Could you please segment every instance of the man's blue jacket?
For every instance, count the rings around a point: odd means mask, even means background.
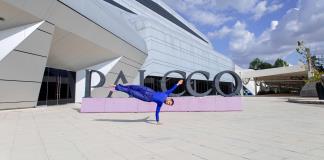
[[[158,121],[159,123],[159,113],[162,106],[164,102],[171,93],[176,89],[178,85],[176,83],[173,87],[165,92],[153,92],[152,99],[153,102],[157,103],[155,115],[157,123]]]

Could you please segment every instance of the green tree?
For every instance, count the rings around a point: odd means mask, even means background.
[[[267,62],[263,62],[260,66],[259,69],[266,69],[273,68],[272,64],[271,64]]]
[[[263,60],[262,62],[259,58],[255,58],[254,60],[250,62],[249,69],[253,69],[256,70],[260,69],[260,67],[263,62]]]
[[[262,69],[266,69],[274,67],[271,65],[273,64],[268,63],[263,61],[258,58],[255,58],[254,60],[250,62],[249,69],[259,70]]]
[[[274,62],[273,68],[274,66],[274,68],[279,67],[283,67],[288,66],[288,63],[285,61],[279,58]]]

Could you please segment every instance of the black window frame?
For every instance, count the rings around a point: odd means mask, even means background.
[[[118,3],[113,0],[103,0],[106,2],[112,5],[125,11],[129,13],[136,14],[136,13],[125,7]]]

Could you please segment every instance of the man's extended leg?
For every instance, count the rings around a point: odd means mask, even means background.
[[[118,91],[121,91],[128,94],[129,95],[135,98],[145,101],[149,102],[151,101],[150,97],[146,94],[145,90],[139,88],[135,88],[135,87],[133,84],[132,87],[128,86],[124,86],[119,84],[114,88]]]
[[[129,93],[130,89],[128,86],[124,86],[124,85],[119,84],[115,86],[115,90],[123,92],[129,94],[128,91]]]
[[[155,91],[148,87],[137,85],[128,85],[128,87],[132,90],[134,90],[138,92],[143,95],[143,98],[141,98],[142,100],[145,99],[144,101],[148,101],[148,102],[152,101],[152,98],[153,94]]]
[[[133,90],[139,91],[140,92],[144,92],[142,93],[147,92],[155,92],[155,91],[148,87],[137,85],[129,85],[127,86]]]

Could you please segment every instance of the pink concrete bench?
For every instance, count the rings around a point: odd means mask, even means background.
[[[164,106],[161,110],[163,112],[214,112],[237,111],[242,111],[241,97],[233,97],[211,96],[207,96],[205,97],[174,97],[175,104],[171,107]],[[105,112],[109,113],[134,112],[154,112],[156,108],[156,104],[152,102],[148,103],[149,102],[145,102],[132,98],[83,98],[81,108],[81,112],[86,113],[100,113]]]

